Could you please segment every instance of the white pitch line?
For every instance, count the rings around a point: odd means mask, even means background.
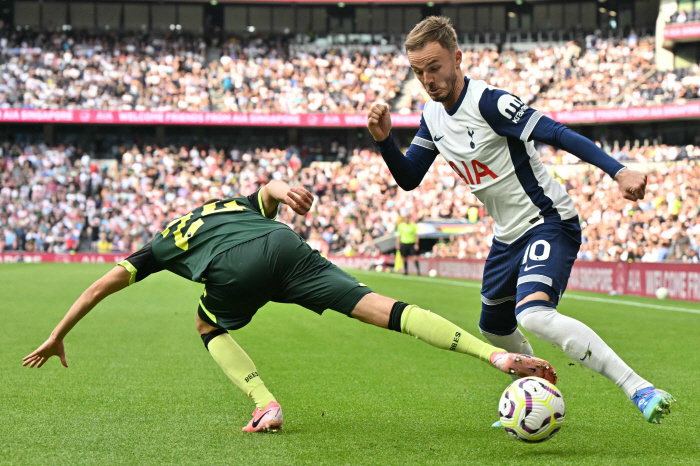
[[[615,304],[622,304],[635,307],[689,313],[696,314],[700,314],[700,310],[678,307],[653,304],[648,304],[632,301],[587,296],[575,294],[575,292],[567,291],[563,298],[587,301]],[[359,270],[357,272],[379,275],[383,277],[399,279],[403,279],[441,284],[447,284],[472,288],[481,288],[480,284],[466,281],[450,279],[434,279],[426,277],[416,276],[411,275],[407,276],[403,275],[380,273],[371,271]]]

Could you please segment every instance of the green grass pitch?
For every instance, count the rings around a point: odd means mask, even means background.
[[[544,444],[526,445],[489,426],[496,420],[498,399],[511,379],[473,358],[435,349],[415,339],[366,325],[328,310],[322,317],[296,306],[269,304],[243,329],[232,334],[253,359],[263,380],[284,408],[285,428],[277,434],[242,434],[254,406],[222,373],[204,348],[194,328],[194,316],[201,287],[164,272],[103,301],[66,339],[68,370],[55,357],[40,370],[21,367],[21,359],[41,344],[81,291],[109,269],[109,265],[55,264],[4,264],[0,266],[0,464],[199,464],[329,465],[526,464],[699,464],[700,362],[698,304],[568,292],[559,310],[590,325],[638,372],[679,399],[663,425],[649,425],[613,383],[571,361],[558,349],[531,336],[535,352],[555,365],[567,406],[567,421],[559,434]],[[378,292],[428,308],[478,335],[479,289],[475,283],[423,278],[417,280],[379,273],[351,272]]]

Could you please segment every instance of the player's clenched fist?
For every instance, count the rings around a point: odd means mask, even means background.
[[[647,176],[641,172],[626,169],[619,172],[615,178],[624,197],[629,200],[635,201],[644,199],[647,180]]]
[[[288,191],[284,201],[295,212],[300,215],[304,215],[310,211],[314,198],[312,194],[304,188],[296,187],[297,188],[292,188]]]
[[[389,112],[388,105],[384,103],[373,103],[368,113],[367,126],[370,132],[376,141],[380,142],[388,138],[391,131],[391,120]]]

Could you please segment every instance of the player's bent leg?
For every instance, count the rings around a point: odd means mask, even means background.
[[[634,401],[649,423],[659,421],[661,415],[669,413],[672,397],[664,391],[654,389],[653,385],[638,375],[591,329],[583,323],[557,312],[555,304],[550,300],[546,293],[538,292],[530,295],[520,301],[516,308],[516,315],[520,324],[538,337],[559,347],[570,357],[588,368],[610,379],[624,391],[628,398]]]
[[[200,318],[198,314],[195,314],[196,322],[195,320],[197,330],[201,337],[205,335],[211,334],[219,330],[225,332],[225,330],[214,326],[206,322]],[[206,340],[205,345],[206,347]]]
[[[415,306],[384,297],[375,293],[371,293],[362,298],[350,315],[359,320],[415,337],[437,348],[468,354],[491,364],[503,372],[520,376],[535,376],[544,378],[556,384],[556,373],[546,361],[520,354],[508,353],[504,350],[490,345],[478,339],[456,325],[438,315]]]
[[[197,328],[206,348],[223,371],[231,380],[237,386],[256,402],[256,407],[251,420],[242,430],[248,432],[275,431],[281,428],[283,421],[283,416],[280,406],[261,380],[254,364],[242,348],[232,339],[227,330],[216,327],[204,321],[198,312],[196,319]]]

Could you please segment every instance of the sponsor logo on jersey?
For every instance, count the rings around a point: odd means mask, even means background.
[[[502,115],[510,120],[516,125],[529,107],[516,97],[510,94],[504,94],[498,99],[497,106],[499,111]]]
[[[483,164],[477,160],[471,160],[472,169],[470,170],[465,161],[460,161],[463,167],[464,173],[461,171],[453,161],[449,161],[449,165],[464,181],[467,185],[478,185],[482,184],[481,179],[489,176],[494,180],[498,178],[498,175],[493,172],[487,165]]]

